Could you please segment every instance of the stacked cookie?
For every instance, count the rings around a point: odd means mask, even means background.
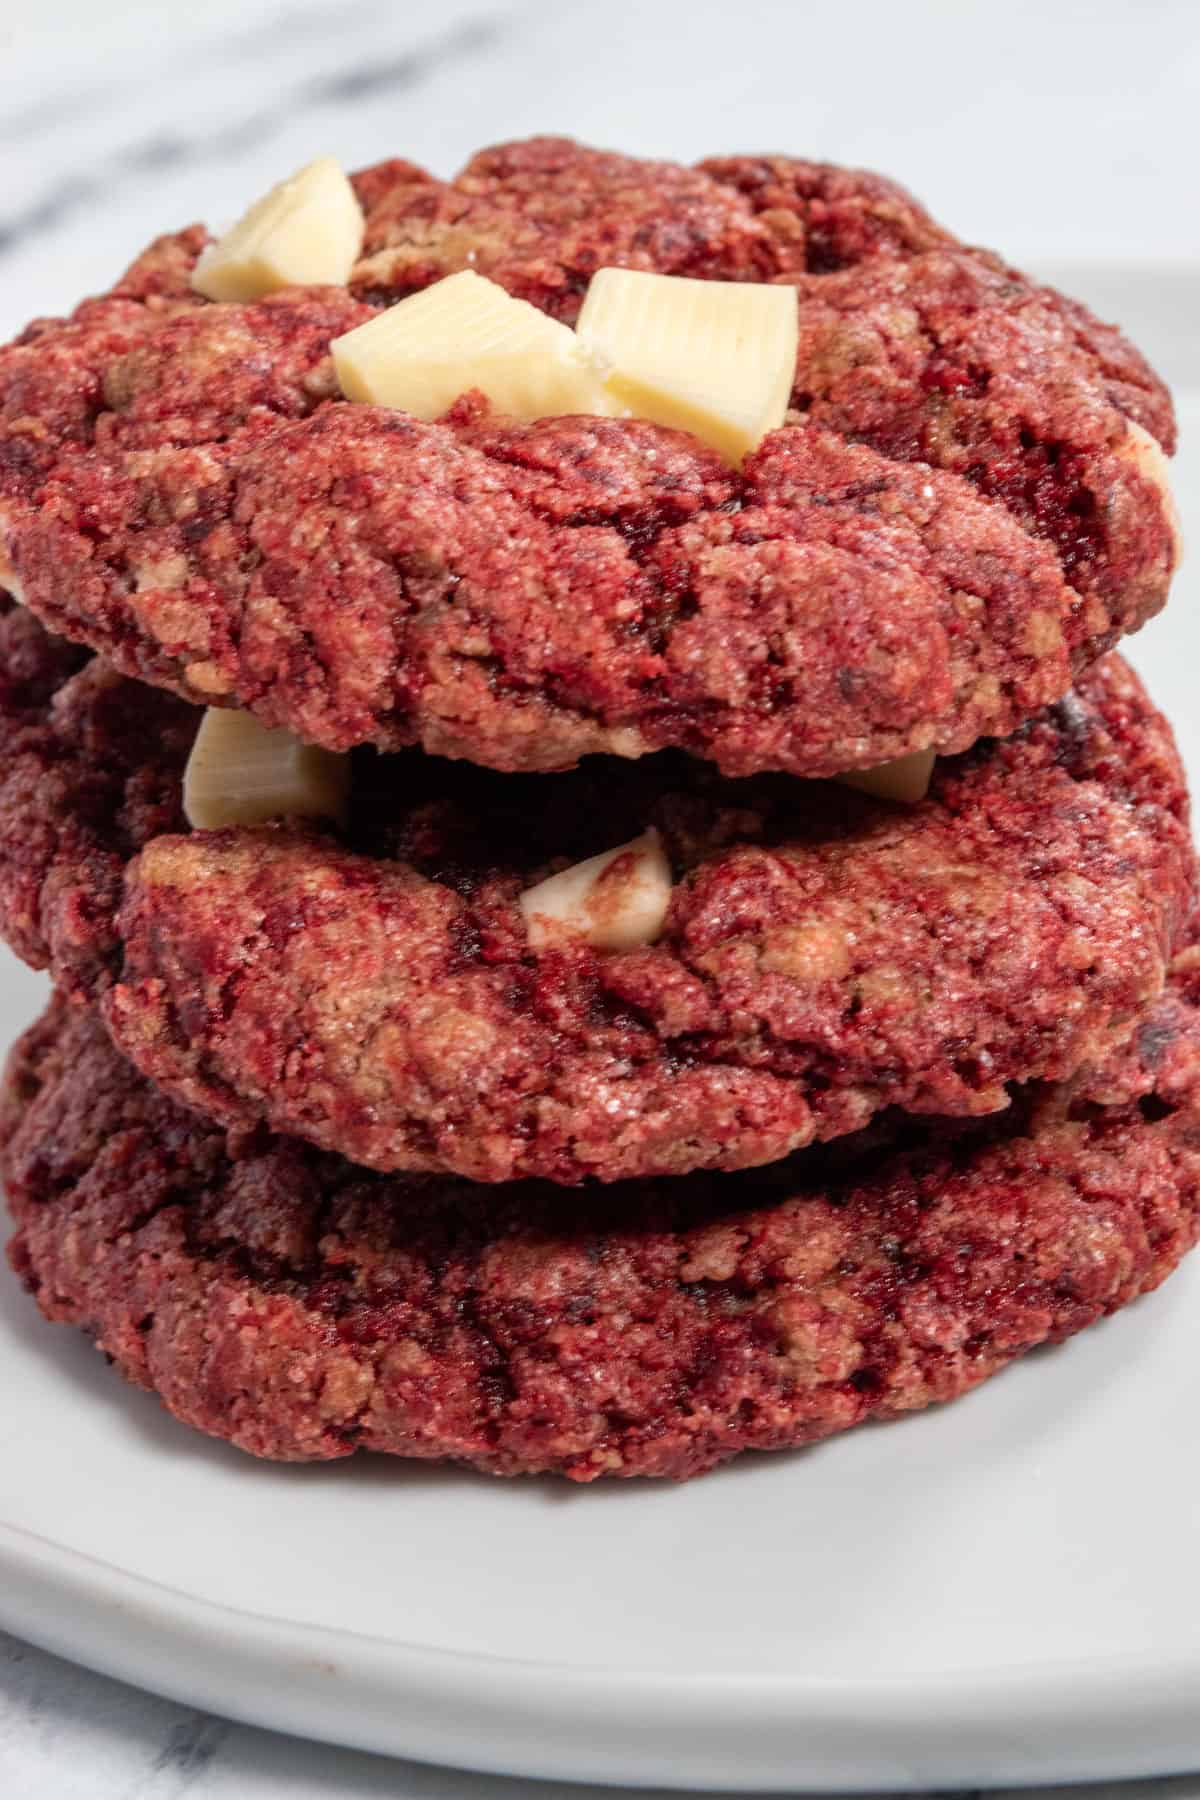
[[[1180,548],[1164,467],[1175,436],[1169,396],[1136,351],[1081,308],[955,240],[889,182],[784,158],[653,165],[543,139],[483,153],[451,184],[395,161],[354,178],[345,278],[316,283],[295,192],[266,207],[273,231],[211,248],[198,228],[155,243],[111,292],[0,351],[0,922],[17,952],[55,977],[55,1002],[12,1055],[2,1117],[15,1266],[46,1315],[75,1323],[184,1420],[266,1457],[323,1458],[367,1448],[509,1472],[691,1476],[746,1448],[781,1448],[957,1395],[1033,1345],[1065,1337],[1159,1282],[1200,1230],[1200,955],[1188,938],[1195,879],[1184,778],[1168,727],[1112,644],[1162,607]],[[613,405],[623,353],[589,362],[568,342],[598,268],[798,293],[779,429],[750,429],[721,386],[737,360],[717,333],[710,372],[664,350]],[[531,342],[593,395],[595,410],[514,418],[464,337],[462,388],[417,411],[372,397],[375,363],[347,350],[467,271],[537,310]]]

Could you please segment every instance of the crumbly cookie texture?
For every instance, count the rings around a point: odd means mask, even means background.
[[[381,861],[293,831],[157,838],[131,868],[120,922],[124,972],[103,1003],[115,1037],[144,1072],[188,1102],[237,1127],[264,1121],[379,1168],[443,1168],[493,1183],[535,1173],[563,1182],[766,1162],[814,1139],[852,1131],[889,1104],[925,1112],[981,1112],[1007,1105],[1009,1082],[1067,1075],[1123,1040],[1157,992],[1192,890],[1193,862],[1178,764],[1166,729],[1128,668],[1112,660],[1015,740],[939,764],[927,800],[907,811],[824,787],[801,797],[787,777],[753,786],[688,781],[688,765],[641,770],[614,787],[611,767],[570,779],[557,797],[468,770],[456,796],[441,769],[411,769],[407,798],[375,841],[396,854]],[[580,837],[605,847],[619,836],[613,809],[657,829],[675,881],[665,919],[650,947],[599,951],[577,939],[533,945],[521,906],[523,861],[537,879],[576,859]],[[548,829],[567,812],[578,816],[555,842]]]
[[[91,643],[125,671],[207,703],[238,704],[327,748],[420,746],[507,770],[571,767],[585,753],[682,747],[737,775],[773,768],[820,776],[1004,733],[1068,688],[1074,674],[1162,605],[1178,550],[1160,470],[1130,426],[1173,449],[1171,404],[1160,382],[1115,331],[984,253],[963,249],[888,182],[789,159],[727,159],[689,170],[538,140],[483,153],[451,184],[393,162],[355,178],[366,221],[364,251],[347,288],[294,288],[249,305],[205,303],[188,286],[203,232],[160,240],[113,290],[64,321],[39,321],[0,356],[0,550],[9,582],[53,628]],[[568,418],[516,425],[467,400],[433,423],[341,398],[328,346],[394,301],[468,267],[571,324],[596,267],[615,264],[688,277],[792,284],[798,292],[799,347],[789,422],[736,474],[689,436],[639,421]]]
[[[1076,1088],[1027,1087],[1003,1121],[891,1125],[831,1157],[814,1150],[757,1173],[587,1190],[569,1210],[544,1185],[509,1186],[484,1210],[469,1186],[444,1179],[379,1178],[285,1138],[226,1137],[165,1097],[120,1059],[93,1017],[60,1001],[15,1049],[0,1110],[3,1173],[16,1226],[9,1257],[46,1317],[82,1327],[128,1379],[155,1392],[182,1421],[260,1456],[297,1461],[345,1457],[360,1449],[467,1464],[498,1475],[553,1472],[575,1478],[697,1475],[742,1451],[794,1448],[873,1418],[893,1418],[965,1392],[1032,1347],[1065,1338],[1159,1284],[1195,1241],[1200,1213],[1200,1034],[1197,1030],[1197,952],[1190,950],[1126,1053]]]
[[[181,800],[184,765],[201,715],[170,694],[132,684],[74,645],[51,638],[32,615],[0,598],[0,929],[14,951],[35,968],[51,968],[56,984],[75,996],[94,993],[120,966],[115,924],[127,866],[139,848],[160,835],[187,829]]]
[[[908,810],[781,776],[729,783],[686,756],[592,763],[568,776],[504,776],[419,755],[358,755],[347,832],[340,841],[295,824],[182,835],[181,778],[198,714],[167,694],[151,695],[49,638],[27,614],[10,613],[10,675],[0,657],[0,927],[23,956],[102,1004],[113,1029],[145,1071],[201,1110],[239,1127],[264,1120],[378,1167],[448,1169],[490,1183],[532,1173],[563,1182],[769,1161],[814,1138],[853,1130],[888,1104],[960,1114],[1004,1106],[1009,1081],[1069,1074],[1122,1039],[1157,993],[1194,879],[1183,774],[1166,725],[1118,658],[1099,664],[1076,693],[1012,739],[937,765],[929,798]],[[629,840],[632,830],[657,832],[644,948],[595,948],[584,934],[533,931],[522,898],[565,869]]]

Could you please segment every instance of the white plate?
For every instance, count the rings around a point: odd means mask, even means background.
[[[740,1789],[919,1787],[1151,1774],[1200,1765],[1200,1457],[1195,1404],[1200,1259],[1162,1291],[1063,1349],[1035,1355],[953,1407],[788,1456],[748,1459],[687,1487],[508,1483],[369,1460],[318,1469],[260,1466],[179,1426],[148,1396],[126,1389],[79,1337],[43,1323],[6,1274],[0,1292],[0,1623],[51,1649],[190,1703],[261,1724],[433,1761],[554,1777]],[[1200,775],[1200,726],[1194,700],[1199,636],[1185,577],[1167,620],[1140,639],[1136,657],[1177,724],[1194,773]],[[7,962],[0,975],[6,1032],[14,1033],[39,1004],[40,985]],[[1200,501],[1200,454],[1194,449],[1179,482]],[[1200,395],[1181,408],[1193,446],[1200,446]]]

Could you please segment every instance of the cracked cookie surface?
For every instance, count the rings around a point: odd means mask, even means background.
[[[328,747],[413,745],[505,770],[569,768],[586,753],[682,748],[736,775],[775,768],[813,777],[1003,733],[1068,689],[1075,674],[1162,605],[1179,550],[1168,496],[1146,443],[1174,449],[1171,402],[1153,372],[1110,326],[945,233],[906,195],[881,179],[790,159],[730,158],[688,170],[539,139],[481,153],[452,184],[392,162],[356,178],[368,222],[363,257],[347,289],[292,289],[251,305],[203,303],[186,282],[206,235],[197,228],[157,243],[107,297],[85,302],[70,321],[40,320],[0,356],[0,544],[12,586],[54,629],[95,646],[124,671],[204,702],[239,704]],[[470,397],[435,424],[339,398],[327,345],[383,305],[468,265],[569,323],[596,267],[614,263],[698,277],[786,282],[797,286],[801,343],[789,421],[735,474],[689,436],[632,420],[552,419],[525,426],[490,416]]]

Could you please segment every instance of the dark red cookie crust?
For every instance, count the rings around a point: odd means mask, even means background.
[[[1078,671],[1163,604],[1177,551],[1165,495],[1136,459],[1130,420],[1172,449],[1174,428],[1166,390],[1113,329],[941,231],[906,195],[880,179],[787,159],[725,159],[693,171],[537,140],[482,153],[452,185],[392,163],[357,178],[369,219],[365,254],[348,290],[295,290],[250,307],[203,304],[185,285],[203,233],[161,240],[108,297],[86,302],[71,322],[40,321],[0,357],[0,534],[27,602],[56,629],[91,642],[123,670],[201,700],[235,702],[331,746],[413,744],[506,769],[570,767],[585,752],[683,747],[738,775],[769,767],[820,776],[931,745],[948,752],[1012,727],[1066,690]],[[794,282],[802,319],[793,420],[736,476],[689,438],[636,422],[551,420],[519,428],[466,404],[436,426],[336,399],[327,342],[383,304],[469,262],[561,318],[572,319],[593,268],[616,261],[683,274]]]
[[[75,995],[93,994],[120,969],[116,924],[128,862],[146,843],[163,834],[187,829],[182,809],[182,776],[199,715],[171,694],[130,683],[79,648],[50,637],[32,615],[0,598],[0,930],[18,955],[35,968],[51,968],[57,984]]]
[[[47,1317],[83,1327],[129,1379],[154,1390],[183,1421],[261,1456],[297,1460],[343,1457],[359,1449],[466,1463],[497,1474],[691,1477],[746,1449],[782,1449],[958,1396],[1034,1345],[1061,1340],[1159,1284],[1196,1240],[1200,1199],[1200,1034],[1197,1027],[1197,952],[1184,953],[1170,994],[1141,1026],[1133,1050],[1079,1090],[1028,1087],[1002,1122],[889,1126],[834,1158],[815,1150],[755,1174],[589,1190],[565,1213],[557,1192],[529,1184],[505,1188],[484,1211],[470,1187],[444,1180],[379,1178],[291,1141],[261,1137],[232,1142],[173,1104],[122,1062],[93,1017],[60,1001],[14,1052],[0,1116],[3,1171],[17,1227],[9,1257]]]
[[[1098,665],[1071,699],[1007,742],[940,765],[929,802],[912,812],[874,805],[841,789],[774,776],[729,783],[685,756],[591,763],[569,776],[503,776],[414,754],[358,760],[353,818],[343,844],[300,827],[179,835],[179,775],[194,725],[193,710],[90,665],[62,680],[65,652],[25,615],[10,616],[15,673],[0,689],[0,924],[19,951],[76,993],[100,999],[113,1031],[145,1072],[202,1111],[238,1127],[262,1119],[375,1167],[445,1169],[489,1182],[536,1174],[561,1182],[761,1163],[819,1137],[855,1130],[883,1106],[968,1114],[1005,1105],[1007,1083],[1037,1075],[1059,1078],[1103,1057],[1156,995],[1193,883],[1184,779],[1167,727],[1119,660]],[[666,931],[655,947],[621,954],[530,950],[516,897],[549,871],[626,839],[651,822],[660,827],[678,883]]]

